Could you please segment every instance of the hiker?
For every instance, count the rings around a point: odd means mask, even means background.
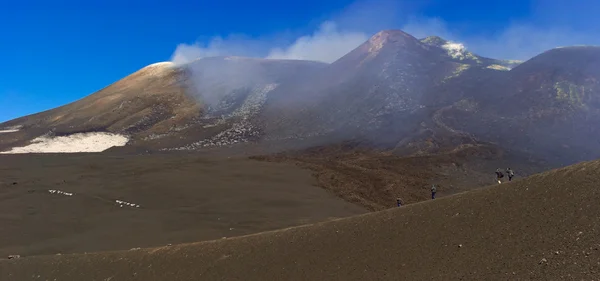
[[[437,190],[437,188],[434,183],[431,188],[431,193],[432,199],[435,199],[435,197]]]
[[[514,178],[514,173],[512,169],[511,168],[507,168],[506,171],[507,177],[508,175],[509,182],[512,181],[513,176]]]
[[[503,179],[504,175],[499,168],[496,171],[497,180],[500,185],[502,181],[501,180],[502,177]]]
[[[397,201],[397,207],[401,207],[402,206],[402,202],[400,198],[398,196]]]

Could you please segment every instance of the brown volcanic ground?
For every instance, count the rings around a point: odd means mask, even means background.
[[[600,161],[593,161],[543,173],[508,184],[499,185],[434,200],[350,218],[236,238],[159,248],[80,255],[46,256],[0,261],[1,280],[355,280],[596,280],[600,274],[600,194],[596,185],[600,178]]]
[[[440,197],[493,183],[493,171],[499,167],[511,166],[520,177],[545,169],[543,165],[528,161],[493,146],[474,146],[446,153],[404,157],[362,146],[358,143],[346,143],[264,156],[251,156],[261,161],[249,160],[229,151],[209,150],[202,153],[175,153],[139,154],[118,152],[95,154],[48,154],[0,155],[0,236],[0,255],[19,254],[24,256],[61,253],[75,253],[149,247],[214,239],[243,235],[352,215],[394,207],[396,197],[401,197],[405,205],[429,199],[429,184],[438,183]],[[115,200],[139,204],[140,208],[120,207]],[[51,193],[47,190],[59,190],[75,194],[71,197]]]
[[[364,213],[365,209],[346,202],[318,187],[309,172],[292,165],[262,162],[243,159],[218,159],[199,154],[171,154],[148,155],[78,154],[18,155],[0,155],[0,257],[15,254],[26,256],[46,254],[100,251],[156,246],[237,236]],[[119,207],[115,199],[141,205],[137,209],[127,206]],[[71,196],[52,194],[47,190],[58,190],[75,194]]]

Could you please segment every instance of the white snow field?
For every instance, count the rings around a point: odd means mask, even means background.
[[[20,130],[21,128],[21,126],[13,126],[11,127],[6,127],[2,129],[0,129],[0,134],[3,133],[7,133],[16,132]]]
[[[69,153],[92,152],[101,152],[115,146],[123,146],[129,141],[128,137],[122,135],[102,132],[93,132],[89,133],[79,133],[67,136],[52,137],[44,136],[38,137],[31,141],[31,144],[23,147],[15,147],[8,151],[4,151],[0,153],[5,154],[34,153]]]

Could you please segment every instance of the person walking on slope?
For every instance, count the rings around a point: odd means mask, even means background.
[[[437,188],[434,183],[431,188],[431,198],[434,199],[435,199],[435,197],[437,190]]]
[[[502,181],[501,180],[502,177],[503,179],[504,175],[499,168],[498,168],[495,173],[496,173],[498,184],[501,184]]]
[[[401,207],[402,206],[402,202],[400,198],[398,196],[397,201],[397,207]]]
[[[511,168],[507,168],[506,171],[507,177],[508,175],[509,182],[512,181],[513,176],[514,178],[514,173],[512,169]]]

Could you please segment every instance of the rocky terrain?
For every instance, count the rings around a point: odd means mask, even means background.
[[[566,164],[578,161],[595,159],[599,156],[598,143],[598,132],[595,125],[599,120],[598,107],[600,68],[598,62],[600,58],[600,47],[568,47],[548,51],[523,63],[501,77],[485,77],[480,87],[484,94],[471,96],[459,101],[442,116],[445,123],[455,128],[469,132],[481,139],[520,149],[523,153],[542,155],[551,161]]]
[[[0,261],[0,279],[5,280],[273,280],[538,280],[596,280],[600,272],[600,246],[599,241],[600,195],[596,184],[599,180],[600,161],[593,161],[535,175],[526,179],[411,205],[332,221],[235,238],[153,248],[59,256],[54,255],[6,260]]]

